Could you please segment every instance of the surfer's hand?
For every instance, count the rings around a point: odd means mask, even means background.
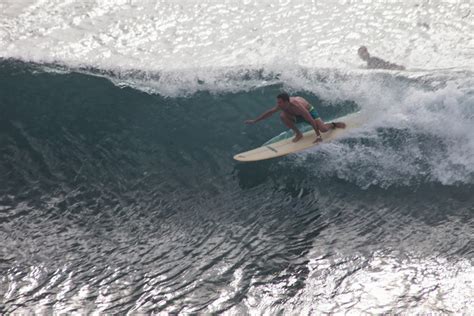
[[[244,123],[248,125],[254,124],[257,122],[254,120],[246,120]]]
[[[312,143],[316,143],[324,141],[322,140],[322,136],[320,135],[319,135],[315,138],[317,139]]]

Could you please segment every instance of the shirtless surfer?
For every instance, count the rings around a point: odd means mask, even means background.
[[[323,141],[320,132],[326,132],[331,129],[340,128],[345,128],[346,124],[342,122],[334,122],[326,124],[321,119],[313,106],[306,100],[300,96],[291,97],[286,93],[282,93],[277,96],[277,105],[262,114],[254,120],[246,120],[245,124],[253,124],[269,117],[275,113],[281,110],[280,117],[283,122],[286,126],[294,131],[295,135],[292,141],[295,142],[299,141],[303,136],[295,124],[302,122],[308,122],[312,126],[316,133],[317,137],[314,143]]]

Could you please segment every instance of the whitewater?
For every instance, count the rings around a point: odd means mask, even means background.
[[[4,0],[0,2],[0,237],[0,314],[114,313],[335,314],[349,313],[473,313],[474,167],[474,7],[471,1],[172,1],[128,0],[114,1]],[[368,123],[347,132],[343,138],[288,157],[248,164],[233,162],[232,155],[261,145],[286,129],[277,116],[250,127],[243,123],[275,105],[275,96],[282,91],[307,98],[327,121],[358,111]],[[356,53],[361,44],[367,46],[372,55],[405,66],[406,70],[367,69]]]

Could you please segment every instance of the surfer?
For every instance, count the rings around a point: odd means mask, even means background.
[[[367,68],[370,69],[380,69],[401,70],[405,70],[405,67],[403,66],[388,62],[380,58],[376,57],[371,57],[366,46],[361,46],[358,50],[358,54],[361,59],[367,62]]]
[[[265,119],[277,112],[282,111],[280,114],[280,118],[286,126],[294,131],[295,135],[292,141],[295,142],[299,141],[303,136],[300,130],[296,127],[296,123],[305,122],[309,123],[312,126],[316,133],[317,137],[314,142],[321,142],[322,138],[320,132],[326,132],[331,129],[340,128],[345,128],[345,123],[341,122],[324,123],[321,119],[313,106],[306,100],[300,96],[291,97],[286,93],[282,93],[277,96],[277,105],[262,114],[254,120],[246,120],[245,124],[252,124]]]

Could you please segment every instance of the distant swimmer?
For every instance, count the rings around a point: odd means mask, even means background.
[[[282,93],[277,96],[277,105],[274,107],[268,110],[255,119],[245,121],[246,124],[252,124],[265,119],[277,112],[281,110],[280,117],[283,122],[286,126],[294,131],[295,135],[292,141],[295,142],[299,141],[303,136],[300,130],[296,127],[295,123],[305,122],[309,123],[315,131],[317,136],[314,143],[321,142],[322,138],[320,132],[326,132],[331,129],[340,128],[345,128],[346,124],[342,122],[334,122],[326,124],[321,119],[313,106],[306,100],[300,96],[291,97],[286,93]]]
[[[358,50],[358,54],[361,59],[367,62],[367,68],[370,69],[382,69],[401,70],[405,70],[404,66],[399,65],[385,61],[377,57],[371,57],[367,49],[367,47],[363,46],[361,46]]]

